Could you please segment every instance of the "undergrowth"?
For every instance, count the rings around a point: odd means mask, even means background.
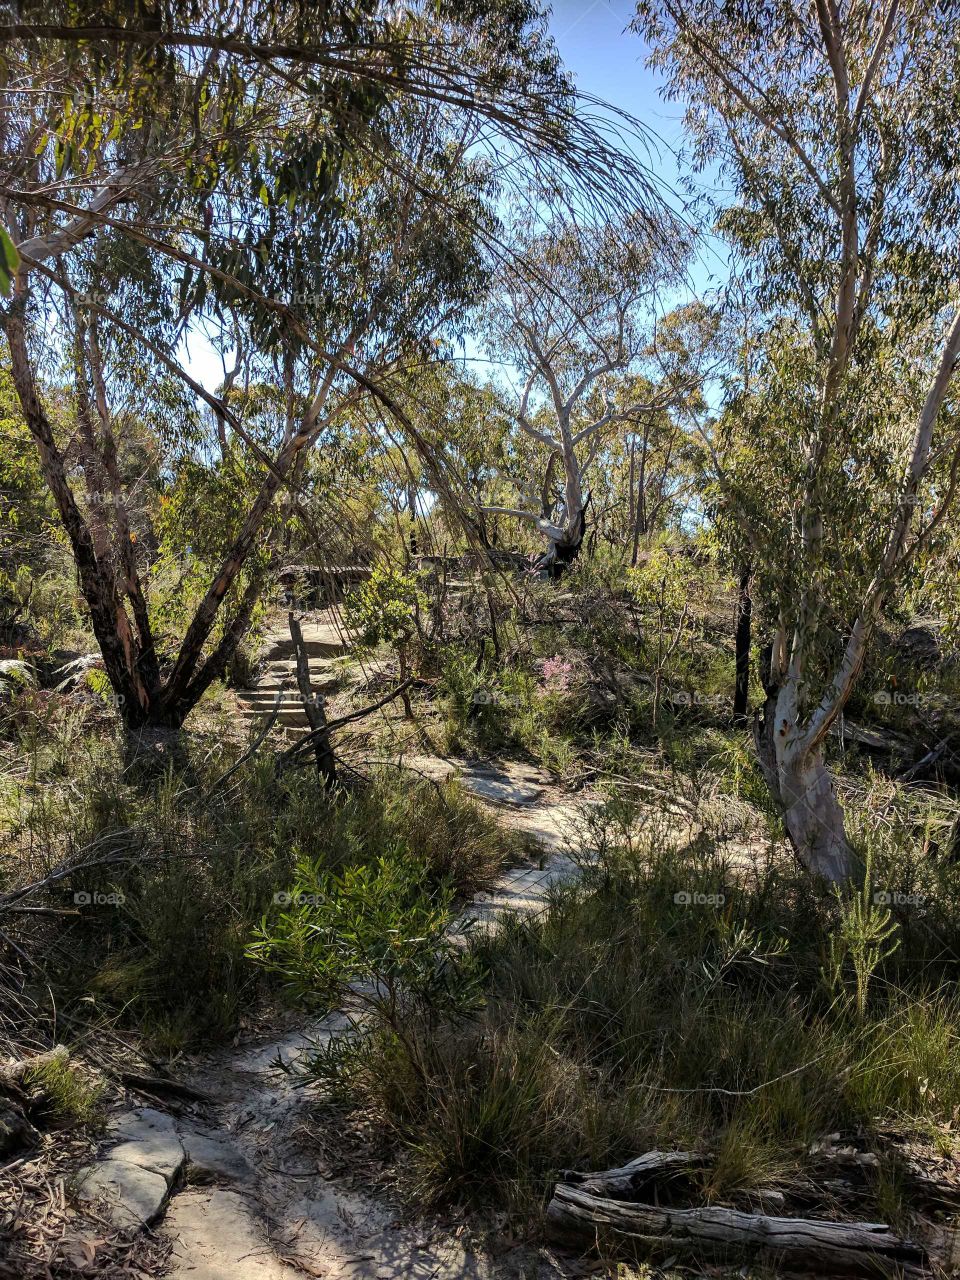
[[[376,1116],[392,1137],[412,1199],[422,1203],[460,1202],[508,1209],[526,1218],[539,1216],[560,1169],[611,1167],[654,1147],[705,1149],[714,1157],[698,1188],[702,1199],[733,1202],[807,1169],[811,1145],[830,1132],[875,1135],[887,1125],[943,1140],[960,1111],[960,960],[959,868],[917,864],[909,850],[878,838],[868,851],[873,879],[863,894],[847,896],[820,891],[773,849],[750,866],[735,865],[700,840],[680,846],[656,823],[630,847],[608,841],[602,859],[587,867],[580,883],[557,890],[544,916],[507,923],[494,938],[478,938],[468,957],[485,972],[483,1011],[419,1031],[413,1018],[402,1039],[383,1018],[370,1025],[339,1078],[340,1096]],[[876,1173],[875,1199],[890,1198],[891,1180]],[[909,891],[910,906],[886,905]]]
[[[2,795],[7,827],[2,861],[9,886],[40,879],[62,863],[75,868],[41,899],[62,914],[54,917],[14,916],[18,946],[43,958],[28,974],[24,997],[43,1009],[52,995],[58,1010],[138,1028],[152,1052],[165,1054],[230,1036],[263,987],[262,971],[251,963],[246,950],[258,924],[306,867],[316,879],[347,876],[390,859],[415,867],[429,886],[445,885],[453,897],[469,894],[490,882],[514,844],[456,782],[435,783],[387,768],[363,781],[327,794],[311,772],[276,777],[271,755],[256,756],[220,791],[214,785],[230,760],[201,737],[184,734],[176,755],[157,771],[132,768],[124,761],[119,740],[55,722],[45,734],[34,722],[22,736],[24,768]]]

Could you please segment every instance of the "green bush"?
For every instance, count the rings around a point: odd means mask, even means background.
[[[904,927],[903,912],[872,907],[876,884],[904,884],[904,850],[878,847],[873,853],[873,889],[865,901],[822,894],[784,858],[759,859],[753,870],[727,863],[719,850],[698,844],[680,848],[655,827],[631,846],[609,842],[580,884],[558,890],[543,917],[507,923],[494,938],[475,943],[476,958],[487,974],[485,1010],[469,1028],[452,1026],[416,1047],[423,1070],[412,1072],[402,1046],[373,1035],[354,1054],[365,1062],[351,1077],[354,1103],[376,1110],[403,1153],[404,1173],[419,1199],[505,1206],[526,1215],[540,1213],[561,1167],[608,1167],[652,1147],[709,1149],[715,1157],[699,1188],[703,1198],[729,1201],[778,1177],[803,1174],[811,1142],[834,1130],[873,1134],[891,1124],[947,1135],[960,1101],[960,997],[956,995],[957,955],[920,926]],[[958,870],[942,867],[937,902],[922,907],[933,930],[950,914],[955,938]]]
[[[20,736],[30,747],[28,777],[2,794],[6,827],[4,879],[16,884],[35,879],[60,860],[116,859],[87,873],[77,873],[58,887],[58,904],[74,909],[53,946],[43,945],[44,973],[60,1009],[83,1003],[83,1017],[110,1017],[139,1028],[157,1053],[228,1037],[264,982],[262,969],[250,963],[246,948],[276,893],[287,890],[299,867],[310,866],[317,876],[338,876],[397,857],[422,870],[429,883],[463,895],[489,884],[517,843],[454,781],[435,784],[397,769],[383,770],[366,784],[328,794],[307,774],[276,778],[269,754],[254,758],[235,776],[227,793],[206,794],[232,758],[198,738],[183,738],[181,756],[159,775],[141,776],[124,767],[120,743],[100,735],[79,736],[76,723],[63,731],[32,716]],[[105,901],[73,904],[75,890],[100,894]]]
[[[28,1091],[39,1096],[39,1102],[33,1109],[40,1109],[60,1125],[95,1125],[103,1119],[102,1105],[104,1090],[102,1086],[89,1078],[85,1071],[70,1061],[68,1051],[62,1046],[25,1072],[23,1082]]]

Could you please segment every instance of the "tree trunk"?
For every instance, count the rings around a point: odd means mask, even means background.
[[[162,678],[129,536],[129,527],[121,498],[119,474],[98,353],[93,335],[83,349],[89,362],[102,429],[98,440],[83,368],[76,368],[82,455],[85,472],[95,483],[94,493],[111,497],[114,520],[105,521],[99,500],[90,502],[91,516],[85,517],[73,496],[66,457],[59,448],[39,390],[29,353],[21,304],[9,308],[3,321],[11,356],[11,373],[26,423],[37,446],[42,471],[68,537],[94,634],[126,728],[135,742],[141,740],[140,730],[177,731],[210,683],[221,676],[247,630],[259,593],[259,580],[251,579],[220,641],[204,659],[204,649],[224,600],[248,562],[278,490],[297,466],[316,433],[320,410],[333,376],[332,370],[296,432],[285,444],[247,512],[243,525],[192,619],[171,670]],[[128,601],[133,612],[136,630],[127,614]]]
[[[322,697],[313,693],[309,670],[309,663],[299,623],[292,611],[288,613],[288,625],[295,654],[297,684],[311,732],[314,737],[314,749],[317,772],[324,788],[329,789],[336,785],[336,768],[334,754],[327,729],[326,715]]]
[[[580,469],[572,444],[565,446],[562,458],[565,470],[564,510],[559,538],[552,533],[548,534],[548,548],[537,562],[537,567],[546,571],[551,578],[558,580],[578,556],[586,531],[586,514],[589,498],[585,502],[583,496]]]
[[[744,564],[740,570],[737,609],[735,643],[735,688],[733,708],[734,724],[746,723],[749,688],[752,611],[752,600],[750,592],[751,568],[750,564]]]
[[[636,502],[635,487],[636,455],[637,444],[635,432],[630,440],[629,451],[629,466],[627,487],[628,491],[628,508],[627,527],[631,534],[634,527]]]
[[[11,373],[27,426],[37,445],[42,473],[56,504],[72,549],[82,592],[89,608],[92,627],[103,657],[105,669],[114,691],[120,699],[125,721],[132,724],[143,723],[151,699],[133,659],[136,647],[129,621],[118,596],[110,562],[98,558],[90,529],[77,505],[70,487],[63,458],[56,444],[52,427],[38,392],[28,351],[22,315],[18,304],[7,312],[5,327],[11,358]]]
[[[561,458],[564,468],[564,507],[559,536],[553,531],[547,533],[548,546],[537,562],[537,568],[546,571],[551,578],[559,579],[570,564],[576,559],[583,541],[586,529],[586,509],[589,502],[583,499],[581,471],[568,423],[562,423],[561,427],[562,449]]]
[[[803,753],[797,750],[798,735],[787,712],[785,690],[769,690],[762,717],[757,723],[757,743],[761,768],[768,786],[781,809],[788,837],[798,859],[810,873],[830,883],[862,883],[863,867],[846,838],[843,809],[837,797],[833,778],[824,763],[820,746]]]
[[[420,547],[417,529],[418,508],[417,493],[417,486],[411,482],[407,487],[407,506],[410,519],[409,542],[409,548],[411,556],[415,557],[420,554]]]

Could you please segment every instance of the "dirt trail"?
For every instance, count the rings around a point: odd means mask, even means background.
[[[309,1093],[294,1070],[305,1055],[345,1025],[344,1015],[336,1013],[268,1041],[240,1046],[211,1056],[190,1081],[211,1097],[201,1116],[177,1119],[146,1107],[119,1117],[111,1132],[114,1144],[88,1172],[81,1193],[108,1203],[113,1221],[130,1229],[145,1221],[173,1243],[170,1275],[176,1280],[292,1280],[304,1276],[390,1280],[478,1280],[517,1272],[471,1252],[449,1228],[402,1224],[384,1195],[356,1189],[337,1156],[338,1134],[310,1132]],[[404,765],[435,779],[457,770],[465,786],[498,813],[504,823],[538,838],[544,853],[538,864],[508,868],[493,889],[471,902],[464,915],[491,927],[504,912],[532,912],[544,906],[551,884],[574,875],[576,866],[565,850],[571,846],[578,811],[557,798],[546,775],[524,765],[477,766],[431,757],[404,757]]]
[[[215,1179],[214,1185],[191,1185],[173,1196],[160,1229],[174,1240],[173,1276],[187,1280],[281,1280],[298,1275],[438,1280],[496,1275],[489,1261],[470,1252],[446,1232],[434,1238],[421,1227],[402,1226],[381,1196],[359,1193],[327,1168],[317,1166],[315,1146],[298,1137],[306,1120],[306,1099],[297,1079],[277,1069],[278,1061],[294,1067],[306,1052],[344,1026],[343,1014],[334,1014],[279,1039],[231,1051],[213,1062],[195,1081],[217,1101],[212,1125],[181,1129],[182,1142],[195,1169]],[[502,812],[508,823],[540,836],[546,850],[542,865],[509,868],[491,892],[477,897],[465,914],[481,922],[491,923],[505,911],[533,911],[544,905],[550,885],[573,874],[576,868],[561,846],[576,816],[571,808],[548,801],[549,780],[524,767],[467,768],[461,773],[465,786]],[[408,762],[435,776],[452,770],[452,762],[423,758]],[[335,1159],[335,1137],[327,1147]]]

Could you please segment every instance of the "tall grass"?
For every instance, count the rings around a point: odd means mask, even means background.
[[[327,794],[310,773],[277,778],[269,753],[254,758],[233,778],[227,792],[210,790],[230,759],[207,738],[183,734],[182,749],[160,773],[126,768],[120,743],[106,734],[71,732],[69,748],[60,743],[67,729],[29,718],[20,731],[26,767],[5,793],[6,841],[0,852],[5,886],[31,882],[63,862],[78,865],[111,857],[115,860],[72,874],[37,901],[70,913],[54,917],[13,917],[18,944],[43,960],[36,972],[38,1006],[50,1005],[47,984],[59,1011],[113,1020],[140,1029],[153,1052],[173,1054],[185,1046],[226,1038],[264,987],[263,974],[246,953],[255,930],[277,895],[289,889],[299,868],[311,867],[317,876],[335,876],[394,857],[420,869],[427,884],[446,884],[454,898],[488,884],[513,844],[454,781],[438,785],[393,769],[374,774],[367,782]],[[92,900],[74,903],[76,892],[89,894]]]
[[[537,1215],[562,1167],[608,1167],[654,1146],[708,1149],[714,1157],[698,1191],[705,1200],[737,1201],[809,1168],[811,1144],[833,1131],[870,1135],[890,1126],[926,1135],[947,1134],[960,1106],[960,921],[957,867],[928,868],[929,897],[903,908],[823,894],[782,857],[760,857],[754,867],[733,866],[701,842],[677,848],[655,827],[629,848],[610,844],[579,885],[558,890],[542,918],[510,922],[474,950],[486,973],[486,1007],[472,1022],[453,1024],[416,1048],[425,1070],[412,1071],[403,1044],[382,1024],[367,1040],[365,1070],[352,1069],[353,1101],[377,1112],[402,1154],[405,1184],[427,1204],[454,1199]],[[917,874],[906,851],[880,844],[871,853],[875,883],[894,886]],[[890,1178],[875,1189],[889,1198]]]

